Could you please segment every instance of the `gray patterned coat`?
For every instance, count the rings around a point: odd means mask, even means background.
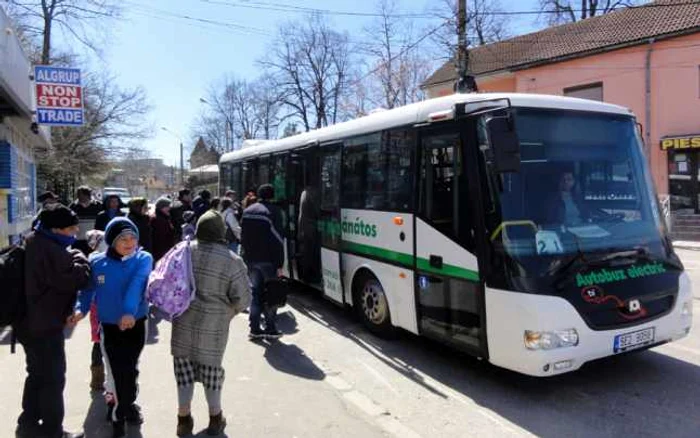
[[[174,357],[187,358],[194,362],[204,365],[221,366],[228,340],[230,322],[233,317],[248,306],[251,300],[250,282],[247,273],[247,269],[241,258],[231,252],[225,244],[194,241],[192,245],[192,259],[196,288],[196,296],[187,311],[173,322],[171,345],[171,352]]]

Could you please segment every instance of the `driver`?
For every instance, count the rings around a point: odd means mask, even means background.
[[[568,226],[576,226],[584,223],[588,215],[575,188],[576,182],[573,171],[567,170],[561,173],[559,180],[558,191],[553,197],[548,204],[548,223],[562,224]]]

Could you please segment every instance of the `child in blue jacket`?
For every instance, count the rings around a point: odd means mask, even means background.
[[[108,248],[106,252],[94,254],[89,258],[92,270],[90,287],[80,293],[74,320],[79,320],[89,311],[91,303],[95,300],[99,320],[101,324],[101,341],[109,377],[109,386],[114,389],[114,404],[111,417],[115,438],[125,436],[125,423],[138,424],[143,422],[139,407],[135,403],[137,394],[138,360],[145,343],[148,306],[144,296],[153,261],[152,256],[147,252],[140,249],[138,245],[139,234],[136,225],[124,217],[118,217],[111,220],[105,230],[104,240]]]

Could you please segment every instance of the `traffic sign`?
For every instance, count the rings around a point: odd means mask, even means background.
[[[79,69],[36,66],[34,78],[36,86],[37,122],[42,125],[59,126],[81,126],[84,122],[81,73]]]

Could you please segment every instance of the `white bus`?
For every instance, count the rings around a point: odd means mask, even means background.
[[[388,334],[399,328],[446,343],[508,369],[535,376],[548,376],[574,370],[591,360],[666,343],[687,336],[692,324],[692,295],[688,277],[669,239],[644,154],[635,117],[628,109],[595,101],[526,94],[459,94],[421,102],[287,138],[267,142],[223,155],[220,164],[220,189],[245,193],[268,181],[276,187],[276,199],[286,213],[287,276],[320,289],[333,302],[354,308],[367,327],[377,334]]]

